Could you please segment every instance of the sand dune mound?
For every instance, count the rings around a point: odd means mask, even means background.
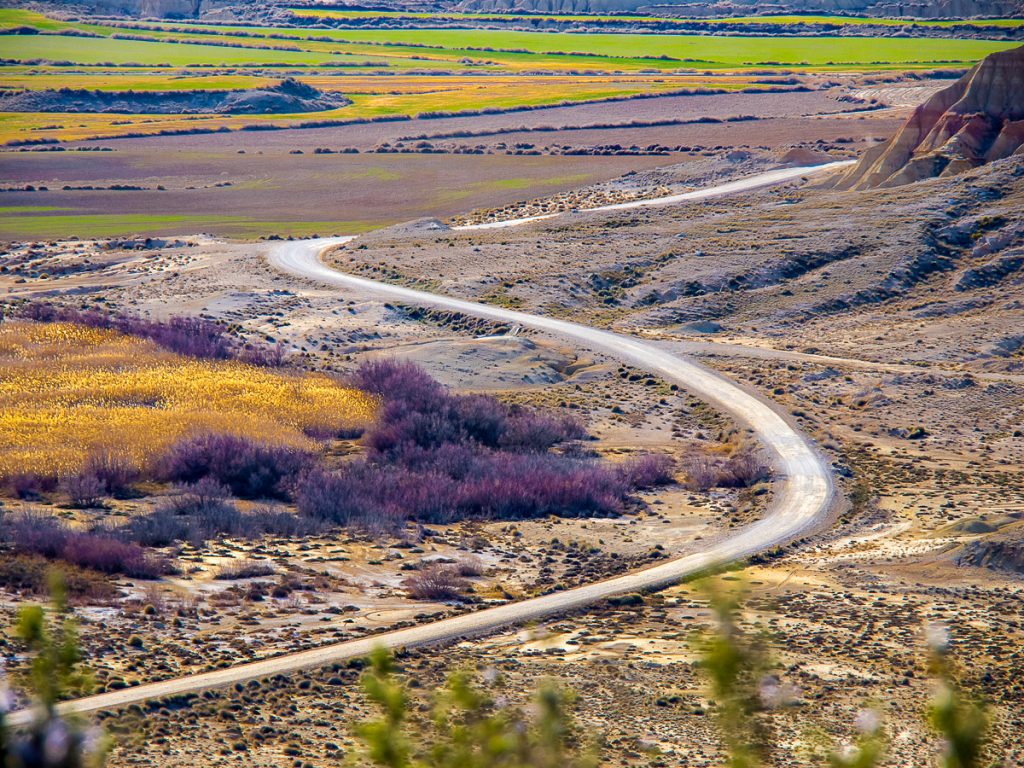
[[[842,189],[861,189],[896,186],[938,176],[950,176],[1017,153],[1024,153],[1024,47],[990,55],[954,84],[936,94],[916,109],[901,129],[891,140],[868,151],[858,164],[836,179],[832,185]]]

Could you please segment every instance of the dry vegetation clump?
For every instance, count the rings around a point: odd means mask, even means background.
[[[383,530],[396,529],[409,519],[440,524],[471,518],[496,519],[535,518],[550,514],[569,516],[617,514],[623,510],[634,480],[648,482],[664,477],[665,463],[655,459],[641,472],[620,472],[589,459],[573,457],[570,451],[552,452],[553,448],[584,438],[586,433],[579,421],[517,406],[508,406],[491,397],[452,395],[416,365],[386,361],[366,363],[354,377],[360,388],[383,399],[379,419],[366,435],[367,456],[346,464],[336,471],[312,471],[299,480],[296,494],[299,513],[318,520]]]
[[[32,597],[41,597],[47,595],[52,575],[56,572],[64,582],[69,600],[77,603],[102,604],[113,600],[119,593],[106,576],[95,571],[77,567],[64,563],[56,565],[42,555],[5,553],[0,559],[0,588],[21,595]]]
[[[88,465],[109,486],[101,492],[87,483],[72,483],[74,492],[84,504],[98,493],[112,492],[113,467],[145,468],[180,438],[211,432],[239,435],[269,444],[305,449],[313,447],[307,431],[340,433],[365,426],[373,419],[377,407],[373,397],[320,375],[292,375],[233,361],[201,361],[166,352],[154,344],[113,331],[63,323],[14,322],[5,323],[0,335],[0,476],[32,493],[31,475],[52,477],[78,474]]]
[[[421,568],[416,574],[410,577],[403,582],[410,597],[421,600],[442,601],[449,601],[461,599],[469,583],[461,574],[459,566],[442,563],[429,563]]]
[[[214,577],[219,580],[237,580],[271,576],[275,574],[276,570],[272,564],[264,560],[245,559],[223,565]]]
[[[716,487],[725,488],[747,488],[770,478],[770,468],[759,452],[750,448],[741,448],[724,458],[705,452],[691,452],[683,459],[683,465],[687,478],[686,486],[692,490],[705,491]]]
[[[150,579],[158,578],[172,568],[166,560],[147,551],[138,544],[123,539],[110,530],[85,531],[74,529],[59,519],[44,513],[24,512],[0,517],[0,544],[14,552],[41,556],[51,560],[60,560],[72,565],[109,574],[122,574],[133,577]]]

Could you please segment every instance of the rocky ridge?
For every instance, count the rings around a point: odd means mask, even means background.
[[[865,189],[896,186],[939,176],[951,176],[1024,151],[1024,46],[1016,49],[992,54],[973,68],[957,82],[937,93],[917,108],[893,138],[870,149],[855,166],[832,181],[830,185],[840,189]]]
[[[12,112],[36,112],[154,114],[292,114],[336,109],[351,104],[351,100],[336,92],[323,92],[289,77],[274,86],[254,89],[218,91],[138,91],[116,92],[68,89],[35,91],[17,91],[0,95],[0,110]]]

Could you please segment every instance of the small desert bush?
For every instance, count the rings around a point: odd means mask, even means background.
[[[6,485],[10,492],[19,499],[32,501],[37,500],[46,492],[54,490],[57,486],[57,477],[50,475],[40,475],[33,472],[19,472],[8,476]]]
[[[674,482],[674,462],[672,458],[663,454],[649,454],[630,459],[617,466],[617,470],[628,487],[639,489],[648,489],[664,485],[668,485]]]
[[[93,508],[101,505],[105,492],[105,488],[103,482],[91,472],[84,471],[62,478],[60,485],[62,489],[66,494],[71,505],[78,508]]]
[[[123,574],[131,577],[149,579],[156,578],[169,571],[169,564],[160,558],[148,553],[139,545],[124,541],[108,533],[97,533],[75,530],[51,516],[39,513],[20,513],[5,517],[0,523],[0,541],[16,552],[36,555],[109,574]]]
[[[469,583],[461,576],[458,567],[450,564],[438,563],[428,563],[412,576],[403,582],[410,597],[420,600],[445,601],[460,600]]]
[[[220,568],[214,578],[218,580],[238,580],[275,575],[276,571],[272,564],[263,560],[246,559],[226,564]]]
[[[140,480],[140,473],[137,467],[133,465],[130,459],[111,450],[100,450],[89,455],[82,470],[82,474],[90,474],[102,483],[105,495],[120,498],[130,493],[133,484]]]
[[[743,488],[752,486],[769,479],[771,474],[768,464],[759,452],[750,448],[740,448],[725,459],[708,453],[693,453],[684,458],[683,468],[687,478],[686,484],[690,489],[704,491],[717,487],[724,488]]]
[[[314,461],[311,453],[291,447],[257,442],[241,436],[229,434],[208,434],[182,440],[174,444],[158,463],[157,474],[163,480],[181,483],[193,483],[206,479],[211,479],[227,487],[234,495],[244,498],[287,498],[287,485],[301,473],[309,469]]]
[[[482,575],[484,571],[484,563],[480,558],[474,555],[469,555],[459,559],[455,564],[458,574],[463,577],[478,577]]]
[[[80,508],[90,508],[100,506],[106,496],[123,497],[130,492],[132,484],[139,479],[140,474],[137,468],[128,460],[109,450],[103,450],[92,454],[87,458],[81,471],[64,477],[60,484],[72,506]]]

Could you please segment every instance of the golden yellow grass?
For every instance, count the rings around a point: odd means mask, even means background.
[[[288,374],[234,362],[195,360],[164,351],[150,342],[112,332],[65,323],[10,322],[0,326],[0,478],[27,472],[49,476],[76,472],[92,452],[110,451],[143,468],[181,437],[208,432],[228,432],[272,443],[311,448],[315,446],[304,430],[342,430],[366,425],[373,419],[377,403],[366,394],[316,374]]]

